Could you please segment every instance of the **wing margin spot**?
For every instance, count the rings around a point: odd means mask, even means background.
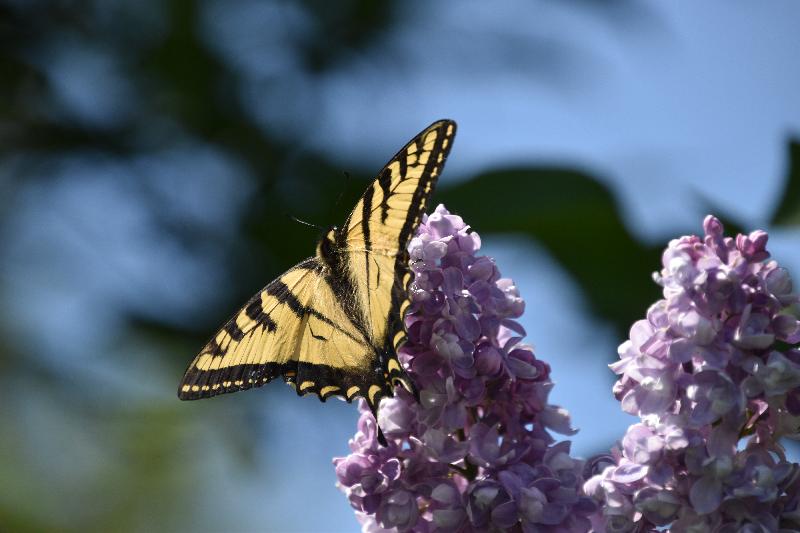
[[[377,385],[371,385],[368,392],[369,400],[370,404],[375,404],[375,395],[381,391],[381,386]]]
[[[340,387],[335,385],[327,385],[329,386],[322,387],[319,392],[320,396],[325,398],[336,392],[340,390]]]

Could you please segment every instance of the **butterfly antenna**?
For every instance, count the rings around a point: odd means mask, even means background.
[[[334,205],[337,207],[341,200],[344,195],[344,194],[347,189],[348,184],[351,178],[351,176],[347,171],[343,171],[343,173],[345,180],[342,188],[340,192]]]
[[[323,230],[324,228],[315,224],[302,220],[290,214],[286,214],[287,217],[296,222],[306,226],[314,228],[318,230]]]

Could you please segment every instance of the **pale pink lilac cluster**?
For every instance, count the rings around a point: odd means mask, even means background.
[[[481,245],[479,235],[440,205],[430,216],[425,217],[409,247],[414,280],[410,288],[412,305],[405,321],[409,339],[398,355],[419,390],[419,401],[398,387],[394,398],[382,401],[377,419],[389,443],[385,447],[377,443],[375,418],[362,403],[357,435],[350,440],[351,455],[334,460],[339,486],[347,495],[365,531],[452,531],[585,532],[590,528],[589,516],[597,510],[593,500],[581,494],[584,463],[571,457],[569,441],[556,443],[549,431],[572,435],[567,412],[546,402],[553,385],[548,364],[536,357],[530,347],[520,343],[525,332],[515,320],[522,314],[525,305],[511,279],[502,278],[492,258],[476,255]]]
[[[633,324],[629,339],[619,347],[620,360],[610,366],[620,377],[613,390],[624,411],[640,417],[640,423],[632,425],[610,456],[597,458],[586,469],[595,474],[585,483],[584,490],[598,502],[603,512],[594,518],[596,531],[618,532],[647,531],[742,533],[800,531],[800,476],[797,465],[787,460],[779,439],[800,437],[800,324],[797,319],[798,301],[788,272],[768,257],[766,232],[758,231],[734,238],[724,237],[722,224],[711,215],[704,220],[704,237],[690,236],[671,241],[663,256],[663,269],[653,277],[663,288],[664,297],[649,308],[646,318]]]

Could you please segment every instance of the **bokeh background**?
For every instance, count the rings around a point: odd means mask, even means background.
[[[800,4],[793,2],[638,2],[626,0],[475,1],[37,0],[1,1],[0,8],[0,399],[0,529],[7,531],[354,531],[359,528],[344,497],[337,491],[330,457],[345,454],[357,417],[354,405],[297,398],[282,384],[201,402],[179,403],[175,392],[183,370],[202,344],[252,293],[313,250],[318,231],[290,220],[290,215],[323,226],[340,223],[368,180],[409,138],[438,117],[457,119],[460,131],[434,201],[444,202],[477,230],[503,273],[515,279],[528,304],[523,322],[540,358],[550,361],[556,385],[551,399],[569,409],[580,432],[572,438],[574,451],[583,457],[608,448],[632,421],[609,395],[613,377],[607,367],[630,326],[660,294],[649,274],[659,267],[659,251],[671,237],[700,231],[703,215],[714,211],[732,230],[766,228],[774,255],[800,277],[800,146],[792,142],[800,133]]]

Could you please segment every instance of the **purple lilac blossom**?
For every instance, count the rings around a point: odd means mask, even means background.
[[[609,456],[596,458],[587,465],[586,494],[593,496],[603,511],[592,519],[597,532],[660,531],[734,533],[800,531],[800,474],[797,465],[788,461],[779,439],[800,437],[800,330],[797,301],[788,272],[768,257],[766,232],[757,231],[734,238],[724,237],[721,221],[709,215],[704,222],[704,237],[686,236],[670,242],[662,257],[663,269],[653,277],[663,288],[664,297],[649,308],[646,318],[633,324],[629,338],[619,348],[620,360],[609,367],[620,376],[613,389],[624,411],[640,417]]]
[[[552,386],[549,365],[535,356],[531,347],[521,343],[524,331],[515,320],[523,313],[524,303],[511,279],[502,278],[492,258],[478,255],[482,240],[457,216],[451,214],[441,204],[430,216],[425,216],[409,246],[414,281],[410,287],[411,306],[405,318],[408,340],[397,354],[419,390],[419,402],[399,387],[394,398],[382,401],[377,420],[389,443],[385,448],[378,443],[376,421],[362,402],[357,434],[350,441],[351,455],[334,460],[339,487],[346,493],[364,532],[399,531],[431,532],[512,531],[531,533],[589,531],[589,516],[597,510],[593,500],[581,494],[583,462],[570,457],[570,442],[556,442],[550,433],[573,434],[566,411],[546,402]]]

